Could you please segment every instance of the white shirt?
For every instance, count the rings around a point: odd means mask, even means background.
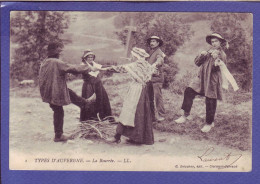
[[[96,77],[98,76],[99,72],[99,71],[92,72],[94,71],[92,71],[88,73],[91,74],[89,75]],[[103,66],[93,61],[93,66],[99,69],[103,68],[101,67]],[[91,66],[88,62],[86,63],[90,66]]]

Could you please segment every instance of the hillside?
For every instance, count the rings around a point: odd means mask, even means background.
[[[99,62],[118,62],[122,63],[126,61],[119,58],[124,56],[124,47],[121,43],[116,37],[114,33],[117,29],[114,25],[114,20],[117,13],[107,13],[109,14],[88,12],[89,13],[81,12],[79,13],[71,13],[72,21],[69,28],[64,35],[65,40],[66,39],[70,38],[73,42],[65,46],[64,51],[62,57],[65,61],[72,63],[80,63],[82,54],[85,49],[92,49],[96,54],[96,60]],[[180,69],[178,76],[183,76],[187,70],[192,70],[196,67],[193,62],[194,59],[199,52],[203,50],[207,50],[209,47],[205,40],[205,36],[211,32],[209,22],[204,20],[205,15],[201,13],[195,16],[190,13],[182,13],[178,15],[183,17],[185,22],[187,22],[191,25],[191,29],[194,33],[190,40],[186,42],[183,46],[179,48],[174,56],[171,57],[177,62]]]
[[[71,22],[69,28],[63,36],[64,39],[69,39],[73,42],[65,46],[64,51],[62,54],[62,58],[67,62],[74,63],[78,63],[81,61],[81,57],[85,49],[90,49],[94,51],[96,55],[96,60],[100,62],[118,62],[124,53],[124,48],[121,44],[120,40],[117,39],[114,33],[117,30],[114,26],[114,18],[117,13],[87,12],[70,12]]]
[[[194,34],[189,41],[188,41],[181,47],[177,50],[175,55],[173,56],[173,60],[178,63],[178,65],[180,70],[178,76],[179,77],[184,76],[182,75],[186,73],[186,71],[196,71],[198,70],[195,64],[194,65],[194,60],[198,53],[199,53],[204,50],[207,50],[209,47],[205,40],[206,35],[210,34],[210,29],[209,22],[207,21],[193,21],[191,24],[191,28],[194,32]]]

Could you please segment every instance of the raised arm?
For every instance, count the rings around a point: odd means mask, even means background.
[[[130,64],[125,64],[123,65],[119,65],[115,66],[113,65],[102,69],[105,70],[116,73],[127,73],[126,66]]]
[[[202,65],[206,60],[209,54],[210,53],[208,53],[205,51],[202,52],[196,57],[194,61],[195,63],[198,67]]]
[[[113,70],[118,73],[127,73],[126,66],[128,65],[118,65],[116,66],[112,66]]]
[[[156,57],[156,60],[153,64],[153,66],[162,66],[164,62],[164,57],[160,54],[159,53]]]
[[[58,65],[58,67],[61,73],[63,74],[68,73],[77,74],[81,74],[87,72],[97,70],[93,67],[91,67],[87,65],[77,65],[69,64],[61,62],[59,62]]]

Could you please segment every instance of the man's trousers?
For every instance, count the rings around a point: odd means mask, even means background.
[[[184,111],[185,116],[188,116],[190,113],[192,107],[193,101],[196,95],[198,95],[205,96],[202,94],[198,93],[191,88],[189,87],[185,90],[184,94],[184,98],[182,106],[182,108]],[[213,121],[214,123],[214,118],[216,110],[217,104],[217,99],[210,98],[206,97],[206,102],[205,100],[206,106],[206,123],[208,124],[212,124]]]
[[[163,100],[162,93],[162,83],[153,83],[153,90],[154,94],[155,106],[156,112],[159,116],[163,117],[165,116],[165,112]]]
[[[55,138],[60,138],[63,133],[64,115],[64,113],[63,106],[58,106],[53,104],[49,104],[54,113],[53,116],[53,122],[54,126]],[[68,89],[69,91],[70,98],[72,103],[76,105],[81,108],[82,107],[84,107],[86,103],[85,99],[79,96],[74,92],[70,89]]]

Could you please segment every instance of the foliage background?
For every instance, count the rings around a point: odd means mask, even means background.
[[[38,11],[26,11],[22,12],[18,11],[19,12],[12,12],[11,17],[10,33],[11,37],[11,43],[14,43],[16,46],[12,55],[11,59],[11,63],[10,74],[12,79],[16,79],[20,80],[27,79],[37,79],[40,63],[46,56],[46,47],[48,43],[54,41],[59,43],[63,48],[70,40],[61,39],[61,36],[68,27],[69,23],[69,19],[68,15],[64,12]]]
[[[166,55],[164,68],[165,78],[164,87],[180,93],[190,80],[196,73],[198,69],[194,64],[193,61],[197,54],[203,50],[209,49],[209,45],[205,41],[205,36],[213,32],[217,32],[223,35],[230,43],[230,48],[226,50],[228,58],[228,67],[231,71],[242,89],[247,91],[252,89],[252,36],[253,32],[252,19],[252,14],[240,13],[182,13],[138,12],[76,12],[25,11],[21,12],[11,12],[11,47],[10,76],[12,80],[16,82],[27,79],[34,79],[37,83],[38,72],[40,63],[46,56],[46,47],[49,41],[58,41],[64,48],[61,58],[66,62],[76,64],[80,64],[80,59],[82,54],[85,49],[92,49],[97,55],[96,60],[101,63],[112,64],[122,64],[128,62],[125,58],[125,50],[126,36],[128,32],[126,28],[130,26],[130,21],[136,29],[133,35],[133,46],[141,47],[149,51],[146,41],[151,35],[158,35],[164,40],[163,51]]]

